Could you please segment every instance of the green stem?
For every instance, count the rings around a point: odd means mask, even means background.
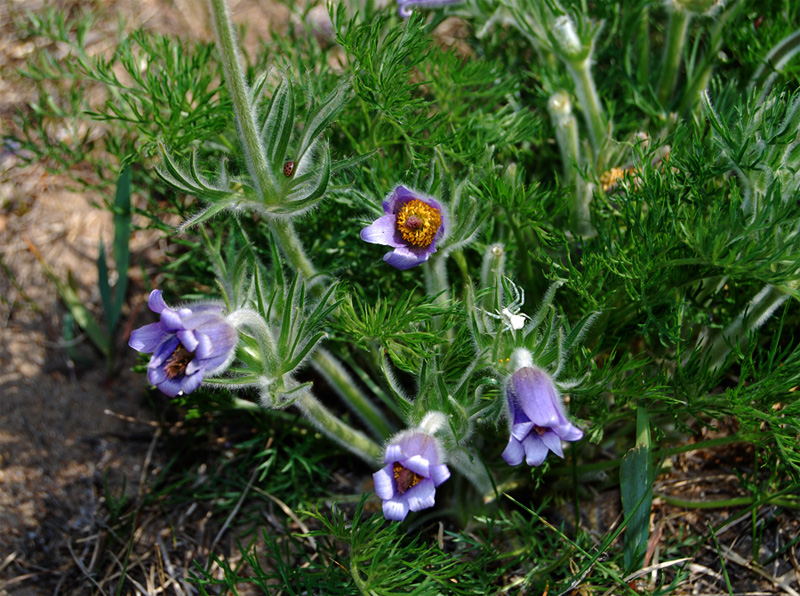
[[[312,357],[312,366],[321,374],[334,390],[359,417],[365,422],[379,439],[385,440],[397,430],[391,426],[377,407],[363,394],[340,362],[325,350],[321,349],[316,351]]]
[[[594,185],[587,181],[579,174],[576,178],[575,189],[571,211],[571,228],[576,235],[583,238],[592,238],[598,234],[591,221],[590,205],[593,195]]]
[[[304,249],[301,241],[297,235],[292,224],[289,220],[273,218],[269,223],[271,229],[278,244],[291,265],[305,280],[312,280],[317,274],[314,266],[308,257]],[[324,284],[312,283],[310,287],[315,296],[318,298],[324,294],[325,290]]]
[[[709,358],[709,370],[714,370],[721,367],[734,345],[743,346],[749,333],[759,328],[785,300],[789,298],[789,293],[785,290],[776,286],[766,285],[748,304],[743,312],[721,332],[706,350]]]
[[[670,15],[666,44],[663,57],[661,75],[657,87],[657,97],[662,105],[666,105],[674,90],[686,35],[691,14],[677,7]]]
[[[759,499],[754,496],[738,497],[727,499],[722,499],[707,501],[698,501],[673,497],[659,493],[654,495],[655,497],[663,500],[668,504],[685,508],[700,509],[706,509],[725,508],[737,506],[750,505],[755,503],[768,501],[772,504],[782,507],[796,509],[800,508],[800,503],[794,501],[783,499]]]
[[[601,104],[591,72],[590,60],[586,58],[581,60],[567,61],[568,69],[575,85],[575,90],[579,100],[589,132],[590,139],[595,161],[599,158],[600,152],[607,140],[608,134],[608,125],[604,116]]]
[[[458,249],[452,253],[452,257],[459,269],[462,275],[463,284],[467,284],[471,282],[471,277],[470,273],[469,266],[462,250]]]
[[[742,0],[736,0],[715,23],[710,36],[709,46],[700,64],[695,70],[690,81],[686,86],[678,110],[678,114],[684,114],[693,108],[699,100],[701,94],[707,87],[713,68],[714,63],[724,42],[726,33],[729,29],[728,22],[742,10],[745,4]]]
[[[352,428],[334,416],[308,391],[304,391],[293,403],[321,432],[347,449],[351,452],[370,464],[380,464],[383,450],[379,445],[360,432]]]
[[[277,198],[269,171],[268,162],[264,153],[254,117],[254,113],[251,109],[244,71],[242,67],[234,30],[226,0],[210,0],[212,18],[227,83],[232,97],[235,116],[240,139],[244,151],[249,172],[260,198],[267,203],[274,203]]]
[[[651,50],[649,24],[649,8],[645,5],[640,14],[640,19],[638,29],[636,33],[639,50],[638,56],[637,79],[642,88],[646,88],[651,62]]]

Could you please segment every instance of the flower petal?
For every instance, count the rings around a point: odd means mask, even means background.
[[[179,313],[169,308],[165,308],[161,314],[161,323],[165,330],[169,332],[173,332],[184,329],[182,318]]]
[[[164,363],[172,354],[178,346],[179,341],[176,335],[170,333],[166,338],[157,348],[154,352],[149,363],[148,367],[161,367]]]
[[[551,431],[546,431],[541,437],[542,442],[547,448],[558,456],[562,458],[564,457],[561,441],[560,437],[556,433]]]
[[[360,236],[365,242],[390,246],[397,248],[405,245],[395,239],[396,231],[395,227],[396,223],[396,218],[394,214],[381,216],[377,219],[369,226],[361,230]]]
[[[387,446],[385,453],[384,459],[384,463],[397,462],[404,460],[406,456],[401,445],[397,444],[391,444]]]
[[[157,385],[165,380],[167,377],[166,371],[165,371],[163,366],[148,366],[147,375],[148,382],[153,385]]]
[[[162,290],[153,290],[150,294],[148,300],[148,307],[154,312],[160,314],[164,310],[168,308],[162,297]]]
[[[418,265],[428,260],[430,253],[426,252],[418,254],[411,251],[404,247],[398,247],[393,251],[389,252],[384,255],[383,260],[390,265],[400,270],[406,270]]]
[[[188,374],[184,376],[180,383],[182,392],[185,394],[193,393],[192,392],[199,388],[202,383],[203,377],[202,372],[197,372],[193,374]]]
[[[186,366],[184,373],[186,375],[191,375],[196,373],[199,371],[202,375],[206,369],[206,362],[200,359],[195,357]]]
[[[387,500],[393,498],[395,493],[395,489],[392,464],[391,463],[373,474],[373,481],[376,495],[383,500]]]
[[[431,436],[423,432],[409,432],[397,441],[401,447],[404,454],[404,458],[414,455],[420,455],[425,458],[428,462],[435,465],[440,463],[441,458],[436,444],[436,440]]]
[[[429,461],[421,455],[415,455],[409,458],[408,458],[401,462],[404,467],[417,474],[426,478],[430,478],[430,468]]]
[[[409,506],[404,496],[383,501],[383,511],[385,519],[392,521],[403,521],[406,517],[409,511]]]
[[[526,463],[531,466],[538,466],[542,464],[549,452],[549,450],[538,435],[529,435],[522,444],[526,455]]]
[[[448,479],[450,476],[450,472],[447,466],[443,464],[435,465],[430,467],[431,477],[435,486],[438,486]]]
[[[563,416],[557,405],[559,398],[557,391],[549,375],[539,368],[524,367],[515,372],[510,381],[508,391],[514,393],[521,408],[534,424],[541,427],[552,427],[560,425],[568,421]]]
[[[524,449],[521,442],[512,436],[502,454],[503,459],[511,466],[516,466],[522,463],[525,453]]]
[[[533,422],[523,422],[519,423],[513,423],[511,431],[511,436],[520,441],[524,440],[525,437],[528,436],[535,426]]]
[[[154,385],[163,393],[171,397],[175,397],[179,394],[182,389],[180,379],[171,379],[166,377],[162,380]]]
[[[155,352],[160,343],[169,335],[164,331],[160,323],[152,323],[135,330],[131,334],[129,341],[129,346],[138,351],[144,353],[150,353]]]
[[[567,423],[567,424],[554,428],[554,432],[564,441],[577,441],[583,438],[583,431],[571,423]]]
[[[203,360],[207,360],[218,357],[226,358],[226,353],[229,352],[231,346],[227,345],[215,345],[210,336],[203,333],[198,335],[198,344],[195,351],[196,357]]]
[[[194,332],[186,329],[177,332],[177,336],[180,342],[188,352],[195,352],[198,344],[198,340]]]
[[[435,487],[433,481],[429,479],[425,479],[407,491],[405,495],[410,511],[419,511],[431,507],[435,504]]]

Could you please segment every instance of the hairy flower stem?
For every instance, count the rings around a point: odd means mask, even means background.
[[[212,19],[226,79],[232,98],[237,127],[251,177],[261,199],[267,203],[275,203],[275,194],[266,156],[263,149],[251,108],[244,72],[239,59],[240,57],[232,23],[226,0],[210,0]]]
[[[571,102],[566,92],[556,92],[548,102],[548,109],[554,126],[563,164],[565,181],[574,188],[570,206],[570,225],[573,232],[582,237],[592,237],[597,233],[591,223],[590,206],[593,189],[580,173],[580,167],[583,162],[580,152],[580,146],[577,123],[572,113]]]
[[[309,280],[310,289],[316,298],[320,298],[325,292],[325,288],[324,284],[316,283],[312,282],[313,278],[317,275],[315,267],[308,257],[304,249],[301,241],[298,237],[292,224],[289,220],[275,218],[270,220],[270,228],[278,244],[291,265],[304,279]]]
[[[676,81],[683,48],[691,14],[676,6],[670,16],[666,43],[663,56],[661,73],[656,92],[658,100],[665,106],[672,95]]]
[[[381,441],[385,440],[396,431],[388,422],[379,410],[359,389],[343,366],[327,351],[320,349],[314,353],[311,359],[312,366],[321,374],[334,390],[346,403],[370,428]]]
[[[767,285],[749,302],[744,311],[717,336],[707,349],[709,356],[709,370],[719,369],[724,363],[734,344],[741,346],[745,343],[748,333],[757,330],[790,295],[786,290],[772,285]]]
[[[303,391],[293,404],[300,409],[303,413],[321,432],[347,449],[351,452],[370,464],[381,464],[382,449],[379,445],[360,432],[352,428],[333,415],[308,391]]]
[[[211,12],[226,78],[232,98],[237,125],[249,172],[261,199],[268,205],[276,201],[274,188],[268,165],[251,107],[244,72],[240,63],[234,31],[226,0],[210,0]],[[269,223],[277,241],[293,268],[307,280],[311,280],[316,274],[315,268],[308,258],[300,241],[296,234],[292,225],[288,220],[273,218]],[[324,292],[323,284],[314,284],[310,287],[316,296],[320,297]]]
[[[579,99],[589,133],[590,141],[595,162],[598,158],[601,150],[606,143],[608,135],[608,127],[594,81],[591,72],[590,58],[572,61],[567,59],[568,70],[574,82],[576,95]]]

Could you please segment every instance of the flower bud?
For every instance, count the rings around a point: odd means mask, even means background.
[[[563,15],[556,18],[553,23],[552,30],[558,44],[560,50],[568,57],[575,57],[583,51],[583,45],[577,33],[573,20],[568,15]]]

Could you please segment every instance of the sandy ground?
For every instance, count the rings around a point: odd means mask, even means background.
[[[146,232],[136,233],[132,240],[131,286],[116,348],[117,359],[113,374],[107,374],[103,357],[82,337],[74,348],[80,357],[73,362],[64,351],[63,319],[66,311],[35,253],[63,279],[71,272],[80,296],[100,320],[102,312],[95,265],[101,237],[109,254],[113,229],[112,214],[92,206],[103,197],[92,193],[69,190],[76,185],[65,175],[50,175],[42,165],[24,165],[13,145],[0,145],[0,423],[0,590],[22,590],[23,581],[45,571],[40,567],[49,550],[62,548],[71,535],[90,527],[104,497],[104,475],[114,491],[122,491],[123,478],[129,495],[137,492],[155,428],[145,402],[145,379],[129,372],[136,355],[124,345],[131,326],[150,322],[138,266],[152,267],[162,249]],[[37,97],[31,82],[16,72],[39,46],[18,37],[17,24],[27,11],[41,12],[51,5],[66,15],[85,9],[97,11],[96,51],[108,46],[120,15],[130,28],[143,27],[203,39],[211,36],[203,4],[194,0],[91,2],[44,2],[37,0],[2,0],[0,14],[0,139],[15,132],[14,115]],[[249,24],[248,45],[253,46],[260,36],[269,34],[267,16],[285,9],[266,2],[234,0],[231,5],[238,22]],[[72,175],[93,176],[90,171],[73,170]]]

